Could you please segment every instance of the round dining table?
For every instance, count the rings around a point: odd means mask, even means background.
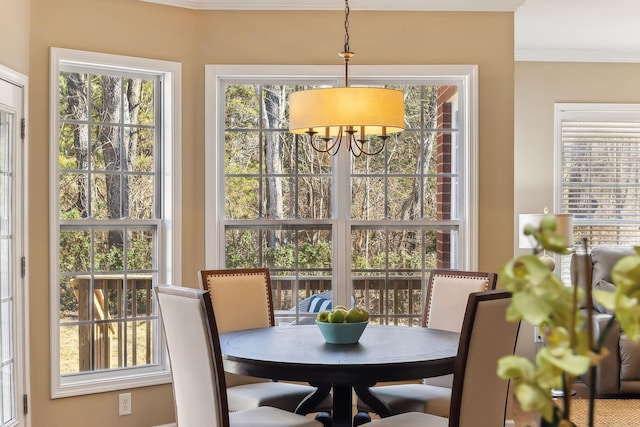
[[[352,427],[352,390],[375,412],[382,417],[390,415],[389,408],[368,390],[378,382],[412,380],[443,375],[452,373],[457,353],[459,334],[451,332],[420,327],[368,325],[357,344],[327,344],[316,325],[289,325],[222,333],[220,339],[224,370],[233,373],[277,380],[307,382],[317,390],[303,400],[295,412],[302,414],[310,413],[333,390],[333,399],[331,415],[333,427]]]

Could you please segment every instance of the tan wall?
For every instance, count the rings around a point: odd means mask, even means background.
[[[49,299],[47,290],[49,265],[48,260],[48,169],[49,47],[58,47],[183,62],[182,70],[185,89],[183,93],[183,157],[185,165],[197,163],[195,149],[202,150],[202,143],[195,144],[194,91],[190,87],[193,80],[202,79],[202,72],[194,68],[194,12],[186,10],[155,5],[134,0],[32,0],[32,12],[30,94],[30,151],[29,156],[30,250],[28,260],[31,289],[30,318],[31,325],[32,425],[36,427],[105,427],[112,426],[145,427],[166,423],[174,419],[171,385],[140,388],[132,390],[132,416],[118,417],[118,392],[50,400],[49,339]],[[203,257],[201,238],[194,228],[193,205],[201,204],[199,195],[186,190],[183,195],[185,206],[184,219],[187,242],[195,240],[195,245],[186,244],[184,248],[185,271],[194,271]],[[184,183],[188,189],[197,178],[188,174],[192,170],[187,167]]]
[[[47,289],[48,253],[47,249],[48,223],[48,72],[49,50],[51,46],[178,61],[183,65],[183,188],[189,190],[183,192],[183,284],[196,284],[196,272],[204,263],[204,110],[204,67],[206,63],[229,64],[340,64],[337,54],[343,47],[343,12],[236,12],[190,11],[131,0],[33,0],[31,43],[31,88],[30,217],[29,222],[31,237],[29,259],[40,261],[28,263],[32,287],[31,315],[32,379],[32,411],[34,427],[115,426],[149,426],[173,421],[171,386],[148,387],[132,390],[133,416],[117,417],[117,392],[52,400],[49,396],[49,329],[48,320],[49,302]],[[512,256],[513,193],[513,13],[407,13],[351,12],[351,48],[357,52],[353,64],[479,64],[480,124],[480,269],[495,270]]]
[[[3,0],[0,6],[0,65],[10,68],[23,74],[28,75],[29,67],[29,58],[30,0]]]
[[[554,103],[585,102],[626,103],[640,103],[640,64],[516,62],[515,67],[515,95],[514,192],[514,210],[516,217],[520,213],[541,212],[545,205],[552,209],[554,199]],[[533,356],[535,350],[533,340],[533,329],[527,325],[523,325],[518,346],[518,353]],[[519,251],[515,239],[514,250]],[[518,235],[515,228],[514,235]]]

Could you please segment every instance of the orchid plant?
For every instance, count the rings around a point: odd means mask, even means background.
[[[584,292],[576,283],[568,287],[536,256],[543,251],[566,255],[571,252],[561,236],[555,233],[556,224],[554,215],[546,215],[538,227],[525,226],[524,233],[537,241],[533,254],[520,256],[510,261],[501,269],[500,278],[503,287],[513,293],[513,300],[507,311],[507,320],[515,322],[523,320],[539,328],[545,345],[537,351],[534,362],[520,355],[511,355],[500,358],[498,365],[498,376],[512,381],[515,395],[523,410],[539,412],[543,426],[571,427],[576,425],[570,421],[570,388],[573,378],[586,374],[595,379],[595,368],[608,353],[602,345],[605,336],[616,320],[630,339],[637,341],[640,334],[640,248],[636,248],[636,255],[622,258],[613,268],[612,277],[615,287],[615,292],[591,290],[589,285]],[[591,313],[592,298],[615,313],[597,338],[593,336]],[[595,391],[591,387],[589,399],[589,427],[594,427],[594,409]],[[561,407],[553,401],[551,389],[562,389],[564,398]],[[587,305],[586,311],[579,309],[579,303],[584,298]]]

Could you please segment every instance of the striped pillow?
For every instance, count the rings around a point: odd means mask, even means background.
[[[318,313],[325,310],[331,310],[332,306],[332,300],[330,299],[319,297],[313,294],[310,299],[308,312]]]

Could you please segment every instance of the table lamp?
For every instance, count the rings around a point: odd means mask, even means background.
[[[568,248],[573,246],[573,218],[572,214],[549,214],[545,207],[545,213],[533,214],[519,214],[519,247],[522,249],[530,249],[535,248],[537,243],[533,237],[524,235],[524,227],[529,224],[535,227],[539,227],[542,220],[545,216],[551,215],[555,217],[556,221],[556,233],[563,237]],[[543,251],[539,258],[552,272],[555,268],[555,259]]]
[[[535,247],[537,242],[532,236],[528,236],[524,234],[524,227],[529,224],[537,228],[539,227],[542,220],[545,216],[551,215],[555,217],[556,223],[556,228],[555,232],[564,238],[566,247],[573,247],[573,218],[572,214],[549,214],[546,207],[543,214],[519,214],[519,247],[522,249],[531,249]],[[556,264],[554,258],[544,251],[539,256],[540,260],[548,267],[550,271],[554,271]],[[551,392],[552,397],[556,398],[564,396],[564,390],[553,388]],[[571,389],[571,395],[577,394],[575,389]],[[539,334],[536,330],[535,335]]]

